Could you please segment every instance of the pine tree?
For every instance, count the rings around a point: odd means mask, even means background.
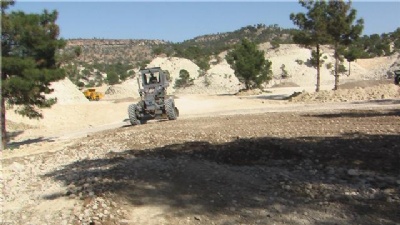
[[[320,68],[322,65],[321,58],[322,54],[320,51],[320,47],[321,45],[329,43],[330,39],[327,33],[327,29],[326,25],[327,17],[326,10],[327,12],[327,5],[325,1],[309,1],[299,0],[300,5],[308,10],[307,14],[303,13],[291,14],[290,18],[301,30],[294,32],[293,37],[293,41],[298,44],[308,47],[315,47],[315,52],[312,56],[312,60],[314,60],[314,66],[317,70],[316,92],[320,91]]]
[[[351,8],[351,3],[350,1],[346,3],[342,0],[330,0],[327,9],[327,14],[328,18],[327,23],[327,30],[329,35],[332,39],[333,44],[335,53],[334,54],[335,60],[334,73],[335,79],[334,90],[337,90],[339,87],[339,76],[340,54],[340,50],[342,46],[348,46],[353,43],[354,40],[358,39],[363,29],[363,19],[357,20],[355,24],[353,24],[356,18],[357,11]]]
[[[263,83],[271,80],[272,74],[271,68],[272,62],[265,59],[264,55],[264,51],[258,50],[256,44],[244,38],[240,43],[236,45],[234,49],[227,54],[226,58],[231,67],[240,81],[244,82],[246,89],[258,88]]]
[[[343,54],[344,58],[348,61],[349,65],[349,72],[348,76],[350,76],[351,70],[351,62],[352,62],[361,57],[362,53],[362,50],[358,48],[354,45],[353,45],[344,50]]]
[[[2,79],[1,90],[2,95],[1,102],[2,114],[1,118],[2,134],[2,147],[5,148],[7,143],[6,130],[6,118],[5,103],[19,106],[16,110],[17,113],[30,118],[42,118],[40,108],[49,107],[55,103],[57,99],[46,99],[45,95],[54,91],[49,87],[52,82],[59,80],[65,77],[64,71],[59,69],[59,65],[56,60],[57,51],[65,46],[65,41],[58,39],[59,31],[59,27],[55,22],[58,15],[57,11],[49,12],[46,10],[41,14],[26,14],[20,11],[16,12],[6,13],[6,9],[14,3],[2,1],[1,7],[2,13],[2,56],[1,75]]]

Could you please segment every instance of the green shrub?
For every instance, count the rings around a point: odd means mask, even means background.
[[[333,66],[333,64],[331,63],[328,63],[327,62],[326,67],[329,71]]]
[[[175,82],[175,88],[184,88],[190,86],[194,84],[194,79],[189,77],[191,76],[190,75],[188,71],[183,69],[179,72],[179,80],[178,78]]]
[[[107,80],[110,85],[113,85],[119,83],[119,78],[118,74],[112,71],[113,72],[108,73],[107,76]]]

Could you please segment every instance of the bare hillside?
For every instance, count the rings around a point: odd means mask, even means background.
[[[75,47],[79,47],[82,49],[82,53],[80,57],[78,61],[90,63],[96,62],[101,63],[122,62],[130,63],[138,61],[149,60],[153,57],[152,52],[153,47],[161,44],[165,44],[165,41],[155,40],[120,40],[98,39],[94,39],[90,40],[86,39],[75,39],[73,40],[68,40],[68,44],[66,48],[67,51]]]

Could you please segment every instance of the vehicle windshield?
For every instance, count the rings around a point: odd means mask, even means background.
[[[151,73],[152,72],[147,72],[143,74],[143,81],[145,85],[157,83],[161,82],[160,81],[160,76],[159,72],[155,72]]]

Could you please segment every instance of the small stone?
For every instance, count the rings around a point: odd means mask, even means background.
[[[25,170],[25,166],[17,162],[15,162],[11,164],[10,169],[14,171],[15,172],[21,172]]]
[[[283,207],[285,207],[279,204],[274,205],[273,207],[278,213],[282,213],[283,211]]]
[[[265,217],[269,217],[270,216],[268,211],[264,210],[261,210],[259,214],[261,215],[259,216]]]
[[[72,183],[68,185],[67,188],[68,189],[72,190],[76,188],[77,187],[73,184],[75,183]]]
[[[68,195],[70,199],[75,199],[77,196],[75,194],[72,194]]]
[[[354,169],[350,169],[347,171],[348,175],[353,176],[359,176],[360,174],[358,170]]]
[[[390,197],[387,197],[386,200],[386,202],[391,203],[395,202],[394,201],[394,199]]]
[[[394,193],[395,193],[395,189],[389,188],[384,189],[383,191],[386,195],[390,195]]]
[[[335,174],[335,172],[334,168],[329,168],[327,171],[328,174],[331,175]]]

